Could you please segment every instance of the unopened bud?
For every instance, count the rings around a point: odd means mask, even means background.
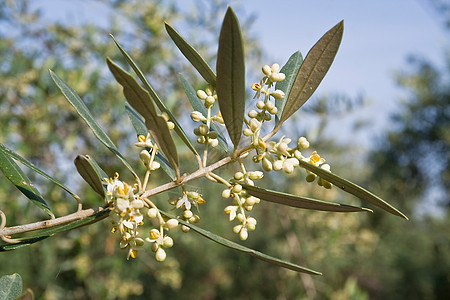
[[[298,148],[302,149],[306,149],[309,148],[310,144],[306,138],[304,137],[300,137],[297,142]]]
[[[234,194],[235,193],[240,193],[242,190],[242,186],[239,184],[235,184],[237,185],[234,185],[232,190]]]
[[[150,218],[156,218],[158,214],[158,210],[155,208],[150,208],[147,212],[147,216]]]
[[[187,219],[191,218],[193,215],[192,211],[190,210],[185,210],[183,213],[183,217]]]
[[[242,229],[239,234],[241,240],[246,240],[248,237],[248,232],[247,228],[242,228]]]
[[[272,72],[270,67],[268,65],[264,65],[262,68],[262,73],[263,71],[264,75],[269,76],[271,73]]]
[[[262,168],[266,171],[271,171],[272,169],[272,164],[268,159],[264,157],[262,161]]]
[[[178,227],[179,223],[178,220],[174,219],[168,219],[170,220],[166,221],[166,225],[168,229],[173,229],[177,227]]]
[[[271,72],[276,73],[280,70],[279,64],[275,63],[271,66],[270,70],[271,68]]]
[[[195,122],[203,121],[206,120],[206,119],[201,112],[197,111],[193,111],[191,114],[191,119]]]
[[[222,197],[225,198],[229,198],[231,194],[231,193],[230,189],[226,189],[222,191]]]
[[[205,91],[201,90],[197,90],[197,97],[203,100],[205,100],[208,95],[207,95]]]
[[[271,96],[272,96],[277,100],[283,99],[285,97],[285,93],[281,90],[276,90],[272,92],[271,91]]]
[[[155,256],[156,260],[160,262],[162,262],[166,259],[166,255],[165,251],[161,248],[160,248],[156,251]]]
[[[234,179],[238,180],[242,180],[244,176],[245,175],[241,172],[236,172],[234,175]]]
[[[166,248],[169,248],[173,246],[173,239],[171,237],[167,236],[166,235],[163,239],[163,241],[162,246]]]
[[[265,108],[265,103],[262,101],[258,101],[256,105],[257,108],[261,110]]]
[[[144,165],[148,165],[150,161],[151,157],[151,156],[149,152],[149,151],[145,150],[145,149],[141,151],[139,155],[141,160],[144,164]]]

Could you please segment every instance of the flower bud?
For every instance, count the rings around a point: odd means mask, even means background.
[[[250,231],[251,231],[255,230],[256,226],[255,224],[247,223],[246,228]]]
[[[257,108],[261,110],[265,108],[265,103],[262,101],[258,101],[256,105]]]
[[[330,165],[328,164],[324,164],[320,166],[321,168],[327,171],[330,171]]]
[[[216,131],[211,131],[208,133],[208,137],[211,139],[217,139],[218,137],[218,132]]]
[[[246,136],[252,136],[253,134],[253,133],[249,128],[245,128],[243,131],[243,134]]]
[[[226,189],[222,191],[222,197],[224,198],[228,198],[231,196],[231,192],[230,189]]]
[[[147,212],[147,216],[152,219],[152,218],[156,218],[158,214],[158,210],[155,208],[150,208]]]
[[[272,68],[270,68],[272,73],[278,73],[278,72],[280,69],[279,64],[275,63],[270,67]]]
[[[261,125],[259,121],[258,121],[254,118],[252,118],[249,123],[249,125],[250,129],[254,132],[258,129],[259,129]]]
[[[244,214],[240,213],[237,214],[237,218],[240,222],[244,222],[245,218]]]
[[[149,164],[151,157],[150,153],[148,153],[150,152],[144,149],[140,152],[139,156],[141,160],[144,164],[145,165],[147,166]]]
[[[151,165],[151,169],[150,167],[151,170],[156,170],[160,168],[160,163],[156,161],[153,161]]]
[[[209,129],[207,125],[203,124],[202,124],[198,127],[200,135],[205,136],[209,133]]]
[[[142,247],[144,244],[144,240],[141,238],[136,238],[134,239],[133,240],[132,246],[133,248],[136,247]]]
[[[292,174],[294,170],[294,166],[289,161],[285,161],[283,165],[283,171],[288,174]]]
[[[195,122],[203,121],[206,120],[206,119],[201,112],[197,111],[193,111],[191,114],[191,119]]]
[[[281,90],[276,90],[270,93],[272,97],[273,96],[276,100],[279,100],[285,98],[285,93]]]
[[[167,125],[169,130],[173,130],[175,126],[173,122],[169,121],[167,121]]]
[[[239,234],[240,235],[240,239],[242,240],[246,240],[248,237],[248,232],[247,228],[242,228],[242,229]]]
[[[268,159],[264,157],[262,161],[262,167],[265,171],[269,171],[268,172],[272,170],[272,164]]]
[[[282,169],[283,167],[283,161],[281,160],[276,160],[273,164],[273,170],[278,171]]]
[[[155,254],[160,247],[159,244],[155,243],[153,243],[151,247],[152,252],[155,252]]]
[[[187,192],[186,194],[190,199],[194,199],[195,200],[199,198],[199,194],[197,192],[189,191],[191,192]]]
[[[207,97],[208,96],[205,91],[201,90],[197,90],[197,97],[203,100],[205,100]]]
[[[270,114],[266,112],[263,117],[265,121],[270,121],[272,117],[271,116]]]
[[[215,98],[212,96],[208,96],[205,100],[205,104],[204,104],[206,108],[210,108],[215,102]]]
[[[306,138],[304,137],[300,137],[298,140],[297,144],[299,149],[305,149],[309,148],[310,144]]]
[[[183,217],[187,219],[191,218],[193,215],[192,211],[190,210],[185,210],[183,213]]]
[[[255,205],[256,203],[256,199],[258,198],[251,196],[247,198],[245,202],[246,205],[251,206]]]
[[[271,81],[273,82],[277,82],[282,81],[285,79],[285,74],[283,73],[275,73],[268,76]]]
[[[168,219],[170,220],[166,221],[166,225],[168,229],[173,229],[177,227],[178,227],[179,223],[178,220],[174,219]]]
[[[200,217],[197,215],[193,215],[189,220],[190,223],[198,223],[200,221]]]
[[[272,73],[271,69],[268,65],[264,65],[262,68],[262,73],[263,71],[264,75],[268,76]]]
[[[311,173],[306,176],[306,181],[309,182],[313,182],[315,180],[316,176],[316,175]]]
[[[285,161],[287,161],[293,165],[293,167],[295,167],[299,166],[299,162],[298,159],[294,158],[289,158]]]
[[[278,110],[278,108],[277,107],[273,107],[273,108],[269,110],[269,113],[273,115],[277,114]]]
[[[240,232],[243,227],[242,225],[237,225],[233,227],[233,232],[237,234]]]
[[[244,178],[244,174],[241,172],[236,172],[234,175],[234,179],[238,180],[242,180]]]
[[[181,230],[185,233],[186,233],[191,229],[187,226],[183,225],[181,226]]]
[[[206,140],[207,139],[203,136],[199,136],[197,139],[197,142],[200,144],[205,144]]]
[[[248,177],[253,180],[261,179],[263,177],[264,173],[260,171],[251,171],[253,172],[248,172]]]
[[[139,199],[134,199],[136,200],[133,200],[130,204],[131,207],[135,209],[140,209],[144,207],[144,203],[143,201]]]
[[[166,235],[163,239],[162,246],[166,248],[169,248],[173,246],[173,239],[171,237],[167,236]]]
[[[267,101],[267,103],[265,105],[266,109],[269,110],[273,109],[275,106],[275,104],[271,101]]]
[[[237,185],[234,185],[232,190],[234,194],[235,193],[240,193],[242,190],[242,186],[239,184],[235,184]]]
[[[160,262],[162,262],[166,259],[166,255],[165,251],[161,248],[160,248],[156,251],[155,256],[156,260]]]
[[[214,92],[214,90],[213,86],[209,85],[205,88],[205,91],[208,96],[212,96]]]
[[[327,189],[331,189],[332,188],[332,184],[328,181],[324,180],[321,182],[323,183],[323,187]]]

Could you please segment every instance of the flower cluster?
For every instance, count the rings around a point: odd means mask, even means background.
[[[117,231],[121,234],[120,248],[124,249],[128,249],[128,254],[127,258],[131,257],[134,258],[137,256],[137,252],[144,244],[144,240],[138,236],[138,226],[143,225],[143,215],[140,210],[144,207],[144,202],[135,195],[133,191],[134,189],[127,184],[119,180],[119,176],[116,172],[114,179],[103,179],[107,185],[107,196],[110,197],[109,203],[110,205],[113,226],[112,233]]]

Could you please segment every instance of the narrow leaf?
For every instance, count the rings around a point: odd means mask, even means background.
[[[125,71],[114,63],[108,58],[107,61],[108,66],[117,81],[123,86],[124,94],[129,104],[138,112],[144,116],[146,126],[149,130],[154,140],[165,156],[176,173],[178,179],[180,177],[178,158],[175,144],[172,138],[166,122],[164,118],[157,115],[154,105],[150,98],[149,93],[139,85],[129,73]]]
[[[303,105],[311,96],[317,88],[328,71],[334,59],[339,47],[343,33],[343,21],[341,21],[326,33],[320,39],[311,49],[302,63],[291,89],[277,127],[279,128],[284,121],[285,121]]]
[[[14,160],[2,151],[0,151],[0,169],[8,180],[16,186],[26,197],[52,217],[54,217],[54,215],[49,207],[36,187],[32,184],[30,180],[14,161]]]
[[[72,105],[81,117],[91,129],[96,137],[112,152],[117,156],[136,178],[138,177],[137,175],[121,153],[119,151],[107,134],[104,132],[95,120],[88,109],[84,103],[75,91],[64,81],[57,75],[53,71],[49,70],[51,77],[61,91],[65,97]]]
[[[290,206],[298,208],[317,210],[323,211],[344,212],[360,212],[365,211],[372,212],[372,210],[365,208],[352,206],[343,204],[335,203],[313,199],[275,191],[253,186],[242,184],[242,185],[250,195],[261,199],[266,201]]]
[[[180,125],[176,119],[170,111],[161,100],[154,90],[145,77],[143,73],[138,67],[133,60],[128,54],[115,39],[111,34],[111,36],[122,54],[139,78],[147,91],[150,98],[153,103],[155,103],[161,112],[165,112],[169,117],[170,121],[174,123],[174,130],[186,145],[194,154],[194,155],[199,156],[199,155]]]
[[[250,255],[263,261],[283,267],[297,272],[301,272],[313,275],[322,275],[321,273],[298,265],[293,263],[282,260],[265,254],[247,247],[241,245],[224,238],[201,228],[196,226],[191,223],[188,223],[178,218],[178,222],[190,228],[194,231],[207,238],[219,244],[227,247]],[[171,218],[176,218],[166,213],[166,212],[160,211],[164,216]]]
[[[372,193],[353,183],[332,173],[303,160],[299,160],[300,166],[326,180],[345,191],[355,196],[372,204],[381,208],[386,211],[404,218],[408,220],[406,216],[398,210],[380,198]]]
[[[92,188],[95,192],[99,194],[102,198],[106,198],[106,189],[103,183],[102,178],[108,178],[107,174],[100,168],[96,161],[87,155],[79,155],[75,158],[74,162],[78,172],[81,176]]]
[[[99,221],[109,215],[110,211],[108,208],[102,208],[92,215],[88,217],[68,223],[53,227],[46,228],[41,230],[37,231],[35,236],[31,237],[23,238],[19,238],[20,242],[12,244],[6,244],[0,245],[0,252],[14,250],[26,246],[30,245],[52,236],[58,233],[70,230],[92,223]]]
[[[209,65],[207,63],[193,47],[183,39],[183,37],[172,27],[165,21],[165,26],[166,30],[171,38],[182,53],[200,74],[207,82],[214,86],[216,85],[216,75]]]
[[[125,106],[128,115],[137,134],[137,136],[142,135],[146,136],[148,131],[147,127],[146,127],[144,122],[133,108],[128,105]],[[177,179],[176,178],[176,175],[174,171],[165,157],[159,152],[155,155],[155,160],[161,165],[161,169],[173,180]],[[151,148],[147,148],[148,151],[151,151]]]
[[[217,85],[216,87],[219,105],[227,130],[234,145],[234,149],[237,149],[241,136],[244,115],[245,103],[245,70],[243,44],[239,24],[237,18],[230,6],[226,13],[222,26],[219,39],[219,44],[217,58]]]
[[[276,83],[275,89],[282,90],[285,94],[285,98],[277,100],[275,102],[277,109],[277,113],[275,117],[276,121],[276,124],[278,124],[284,108],[286,101],[288,98],[292,87],[294,83],[301,65],[303,62],[303,58],[301,53],[298,51],[291,55],[286,64],[281,68],[280,73],[285,74],[285,80]]]
[[[181,73],[179,75],[186,94],[194,110],[202,113],[206,118],[207,114],[207,110],[204,105],[202,101],[198,98],[195,90],[194,89]],[[226,152],[230,151],[229,150],[226,140],[222,132],[220,127],[215,122],[211,122],[210,130],[218,132],[218,138],[219,146]]]
[[[20,275],[16,273],[13,273],[15,274],[2,276],[0,279],[0,299],[7,300],[14,300],[22,294],[22,279]]]
[[[52,177],[42,170],[18,154],[13,151],[2,144],[0,144],[0,151],[14,159],[20,162],[32,170],[46,178],[54,183],[58,186],[66,191],[74,197],[77,201],[80,200],[79,196],[77,195],[67,187],[58,180]]]

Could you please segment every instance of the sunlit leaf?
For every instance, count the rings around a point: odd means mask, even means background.
[[[291,56],[285,65],[281,68],[280,73],[285,74],[285,80],[277,82],[274,89],[281,90],[285,93],[285,97],[282,99],[275,100],[275,104],[277,108],[276,123],[278,123],[282,114],[286,101],[288,98],[292,87],[294,83],[301,65],[303,62],[303,58],[301,53],[298,51],[291,55]]]
[[[188,223],[178,218],[178,222],[188,227],[194,231],[211,240],[219,244],[227,247],[250,255],[254,257],[272,264],[298,272],[301,272],[313,275],[321,275],[321,273],[298,265],[265,254],[247,247],[241,245],[224,238],[201,228],[196,226],[191,223]],[[167,217],[172,218],[177,218],[165,212],[161,211],[161,213]]]
[[[20,162],[32,170],[46,178],[54,183],[58,186],[66,191],[74,197],[77,201],[81,198],[77,195],[67,187],[58,180],[52,177],[42,170],[18,154],[13,151],[2,144],[0,144],[0,151],[14,159]]]
[[[198,98],[195,90],[180,72],[180,79],[183,85],[186,94],[194,110],[202,113],[206,118],[207,114],[207,110],[204,105],[202,101]],[[223,134],[220,127],[214,122],[212,122],[210,128],[211,131],[216,131],[218,134],[218,139],[219,145],[225,152],[229,151],[226,139]]]
[[[303,160],[299,160],[300,166],[315,174],[345,191],[361,199],[381,208],[386,211],[404,218],[408,219],[405,215],[395,208],[377,196],[372,193],[353,183],[332,173]]]
[[[181,35],[172,27],[165,21],[165,26],[166,30],[171,38],[182,53],[206,81],[210,84],[214,86],[216,85],[216,75],[212,69],[194,48],[190,44],[185,41]]]
[[[313,46],[307,55],[301,66],[293,84],[288,97],[286,101],[284,109],[281,115],[277,128],[302,106],[311,96],[317,88],[328,71],[334,59],[339,47],[343,33],[343,21],[341,21],[321,37],[319,41]]]
[[[51,210],[36,187],[32,184],[30,180],[9,155],[6,154],[2,151],[0,151],[0,169],[8,180],[16,186],[26,197],[52,217],[54,216]]]
[[[140,86],[132,76],[114,63],[108,58],[107,61],[108,66],[117,81],[123,86],[124,94],[129,104],[144,117],[146,126],[147,127],[156,143],[168,160],[170,164],[175,171],[178,179],[180,177],[177,150],[168,128],[167,123],[163,117],[157,115],[153,102],[151,100],[148,92]]]
[[[20,275],[16,273],[15,273],[11,275],[7,275],[0,277],[0,299],[5,300],[14,300],[22,294],[22,279]]]
[[[194,155],[199,156],[195,148],[192,144],[182,128],[176,119],[171,112],[165,105],[161,100],[154,90],[145,77],[143,73],[138,67],[133,60],[128,54],[121,46],[115,38],[111,35],[115,43],[124,57],[137,75],[148,92],[148,95],[153,103],[155,103],[161,112],[165,112],[169,117],[170,121],[174,123],[174,130],[186,145],[194,154]]]
[[[101,128],[95,120],[86,106],[77,93],[63,80],[57,75],[53,71],[49,70],[51,77],[61,91],[65,97],[72,105],[81,117],[91,129],[96,137],[112,152],[117,156],[136,178],[138,177],[133,169],[122,155],[109,137]]]
[[[345,212],[360,212],[365,211],[372,212],[372,210],[365,208],[352,206],[343,204],[335,203],[308,198],[280,192],[266,189],[258,187],[242,184],[248,194],[266,201],[290,206],[298,208],[317,210],[322,211]]]
[[[225,16],[220,34],[217,58],[217,83],[216,88],[220,110],[228,132],[236,150],[240,141],[243,123],[245,104],[245,70],[243,44],[239,24],[236,16],[229,6]]]
[[[76,168],[78,172],[81,176],[92,188],[95,192],[99,194],[102,198],[106,198],[106,190],[102,180],[104,178],[108,178],[107,174],[100,168],[96,161],[87,155],[78,155],[74,161]]]
[[[4,244],[0,245],[0,252],[14,250],[26,246],[30,245],[52,236],[58,233],[66,231],[92,223],[103,219],[108,216],[110,212],[110,208],[103,208],[99,209],[96,209],[95,213],[88,217],[68,223],[56,226],[43,229],[35,232],[35,235],[32,237],[23,238],[19,238],[20,242],[12,244]]]
[[[145,123],[132,107],[126,105],[126,110],[129,117],[136,132],[138,137],[141,135],[146,136],[148,131],[147,126],[146,128]],[[173,169],[170,165],[166,158],[159,152],[155,155],[155,160],[159,163],[160,163],[161,168],[172,180],[176,180],[176,175]],[[151,151],[151,148],[147,148],[148,151]]]

